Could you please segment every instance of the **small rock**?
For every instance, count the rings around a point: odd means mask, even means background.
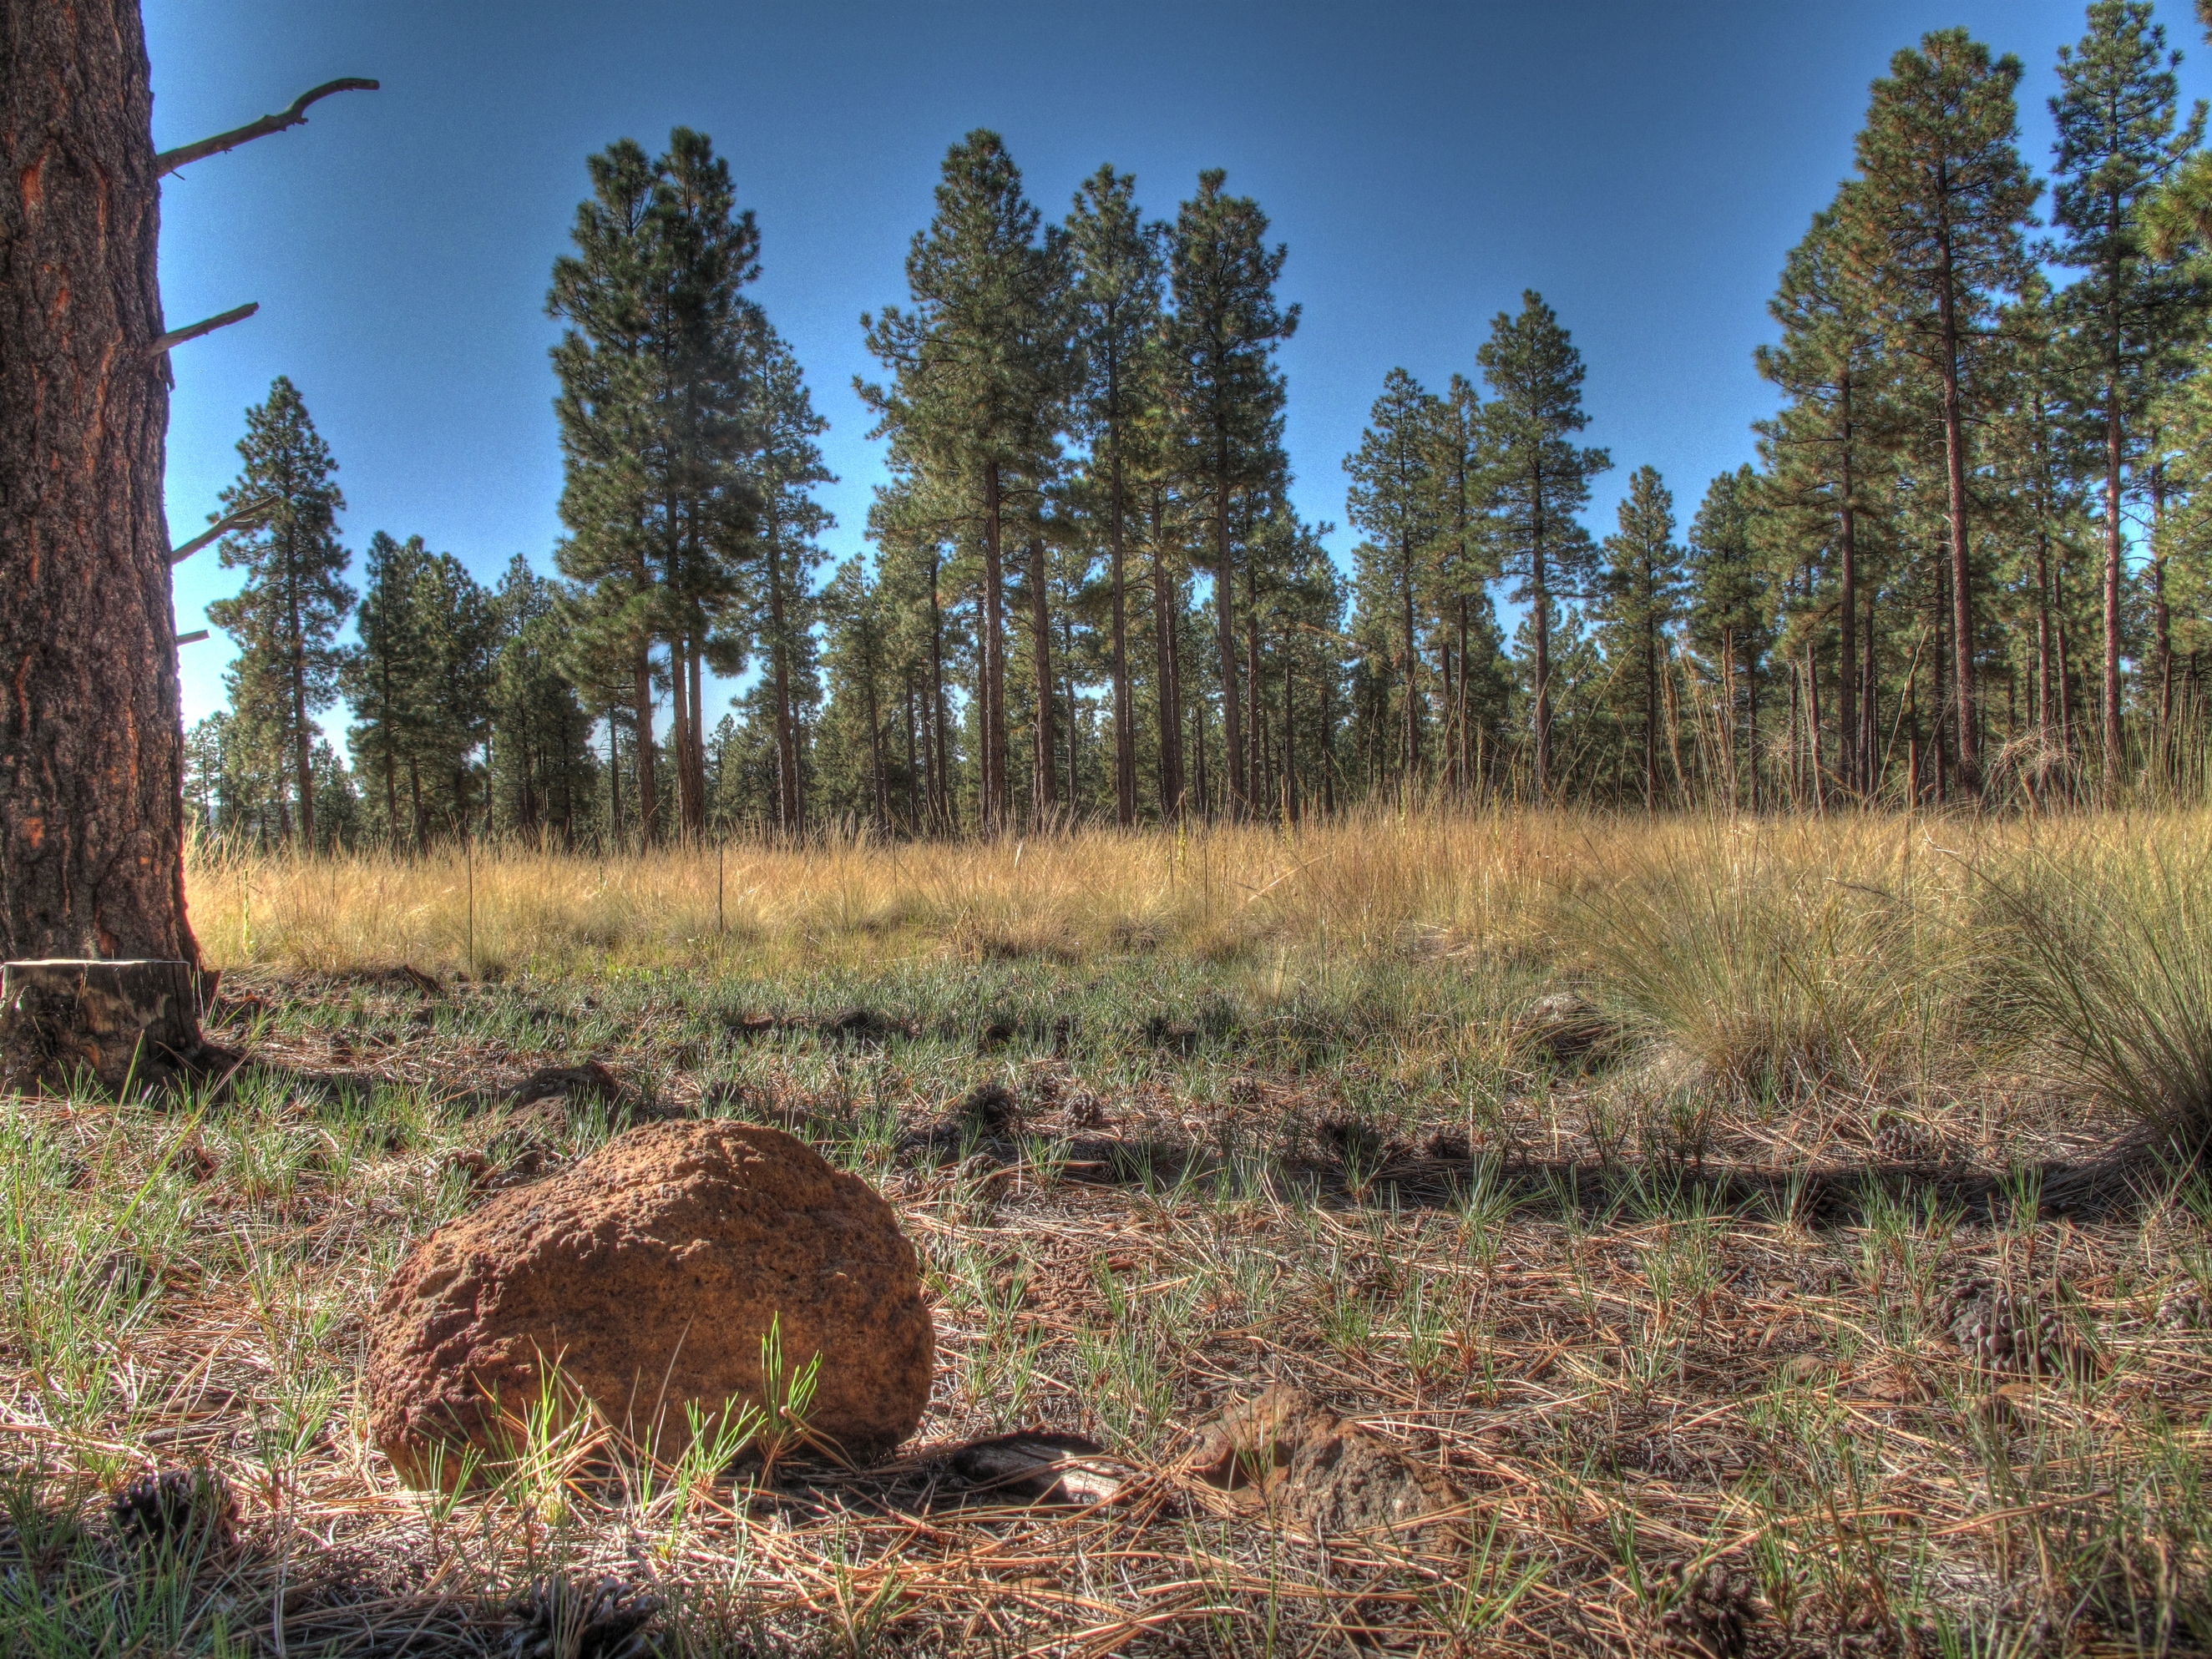
[[[1122,1480],[1096,1468],[1091,1461],[1104,1457],[1104,1448],[1085,1437],[1031,1430],[969,1443],[953,1454],[953,1470],[987,1494],[1020,1498],[1035,1504],[1086,1507],[1113,1502],[1121,1493]]]
[[[693,1405],[711,1426],[731,1406],[763,1403],[762,1341],[774,1321],[792,1373],[820,1355],[817,1390],[804,1421],[815,1449],[858,1462],[891,1449],[918,1427],[929,1394],[934,1339],[915,1254],[889,1206],[860,1178],[834,1170],[805,1143],[775,1129],[722,1121],[652,1124],[627,1131],[589,1158],[534,1185],[510,1188],[428,1236],[399,1266],[369,1318],[367,1376],[371,1433],[409,1485],[451,1486],[468,1448],[491,1460],[513,1454],[527,1408],[544,1396],[554,1373],[618,1431],[672,1457]]]
[[[1457,1507],[1462,1495],[1440,1471],[1413,1462],[1369,1430],[1340,1417],[1295,1386],[1277,1383],[1247,1402],[1232,1407],[1201,1429],[1188,1472],[1206,1486],[1262,1503],[1268,1513],[1312,1539],[1391,1530],[1405,1539],[1434,1529],[1410,1525]]]
[[[518,1109],[547,1098],[563,1097],[578,1103],[597,1100],[612,1107],[623,1103],[627,1097],[622,1085],[598,1061],[588,1061],[578,1066],[545,1066],[535,1071],[515,1089],[509,1103]]]
[[[1575,992],[1560,992],[1543,996],[1528,1005],[1514,1024],[1515,1046],[1522,1051],[1559,1065],[1587,1065],[1606,1058],[1620,1045],[1622,1035],[1620,1025],[1589,999]]]

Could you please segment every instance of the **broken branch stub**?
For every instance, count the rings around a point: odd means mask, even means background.
[[[12,1089],[67,1085],[88,1073],[110,1091],[164,1081],[191,1064],[202,1048],[199,1030],[200,977],[192,965],[183,961],[54,958],[0,963],[0,1073]]]
[[[241,127],[159,154],[155,159],[156,176],[164,176],[195,161],[225,152],[249,142],[306,123],[306,109],[319,100],[341,91],[379,89],[380,82],[371,78],[349,77],[325,82],[301,94],[285,111],[264,116]]]

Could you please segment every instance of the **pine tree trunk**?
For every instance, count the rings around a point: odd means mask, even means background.
[[[1182,817],[1185,785],[1181,714],[1182,703],[1176,622],[1176,597],[1166,564],[1164,541],[1164,510],[1156,492],[1152,515],[1151,560],[1152,573],[1156,667],[1155,693],[1159,733],[1160,809],[1163,820]]]
[[[787,638],[787,613],[776,526],[771,520],[765,536],[771,633],[770,655],[773,684],[775,734],[778,759],[778,828],[789,834],[800,828],[796,743],[791,690],[791,669]]]
[[[1972,574],[1968,527],[1965,422],[1959,364],[1960,331],[1949,233],[1946,228],[1938,232],[1938,305],[1942,357],[1942,410],[1945,436],[1954,662],[1955,738],[1960,787],[1970,796],[1979,795],[1981,779],[1974,694],[1974,641]]]
[[[1410,538],[1401,537],[1401,557],[1403,567],[1402,643],[1406,663],[1404,735],[1406,781],[1409,793],[1417,782],[1419,764],[1419,664],[1417,653],[1413,554]]]
[[[1058,803],[1054,729],[1056,694],[1051,665],[1050,616],[1047,551],[1042,535],[1033,532],[1030,539],[1030,579],[1031,589],[1031,627],[1035,677],[1036,716],[1033,803],[1036,826],[1041,830],[1047,825]]]
[[[681,632],[672,634],[668,641],[671,673],[672,708],[671,741],[676,767],[678,817],[678,842],[690,830],[695,806],[690,763],[692,717],[690,704],[687,636]]]
[[[1861,790],[1857,733],[1857,656],[1856,646],[1857,553],[1853,453],[1855,436],[1852,414],[1850,373],[1847,368],[1840,376],[1841,447],[1840,450],[1838,613],[1841,635],[1837,693],[1838,742],[1836,769],[1846,789],[1855,793]]]
[[[1110,470],[1109,539],[1111,571],[1111,672],[1115,718],[1116,821],[1124,829],[1133,825],[1136,814],[1136,755],[1133,708],[1127,647],[1125,579],[1125,500],[1123,470],[1117,441],[1114,443]]]
[[[659,842],[659,807],[655,772],[653,704],[649,644],[641,641],[635,651],[633,668],[633,698],[635,722],[634,735],[635,782],[641,851]]]
[[[20,0],[0,9],[0,647],[9,690],[0,716],[0,940],[7,957],[155,957],[199,962],[185,908],[181,848],[183,750],[163,490],[167,382],[165,360],[144,349],[164,330],[156,274],[159,198],[142,25],[135,0],[87,0],[75,6]]]
[[[1535,746],[1534,795],[1539,805],[1549,805],[1552,764],[1552,744],[1549,664],[1550,608],[1545,562],[1542,485],[1540,471],[1534,478],[1531,568],[1531,596],[1535,649],[1534,726]]]
[[[2116,789],[2123,770],[2124,732],[2120,672],[2122,628],[2121,609],[2124,552],[2121,517],[2122,430],[2117,383],[2107,388],[2105,499],[2106,540],[2103,574],[2103,631],[2104,657],[2101,708],[2106,790]]]
[[[1233,573],[1229,522],[1229,465],[1226,438],[1218,441],[1214,485],[1215,592],[1224,720],[1223,775],[1226,781],[1226,814],[1232,819],[1242,816],[1242,769],[1244,745],[1237,656]]]
[[[981,666],[982,763],[981,825],[987,834],[1000,833],[1006,828],[1011,803],[1007,746],[1008,731],[1006,706],[1005,616],[1002,550],[1002,494],[1000,465],[994,459],[985,465],[985,512],[984,628]]]

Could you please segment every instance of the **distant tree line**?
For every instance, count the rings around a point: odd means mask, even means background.
[[[230,708],[191,733],[193,801],[217,830],[321,846],[366,837],[412,847],[473,827],[597,845],[842,823],[918,836],[1199,816],[1292,821],[1382,797],[1765,806],[2101,799],[2115,790],[2203,787],[2212,586],[2212,155],[2145,0],[2094,0],[2080,43],[2060,51],[2050,203],[2018,149],[2017,63],[1951,29],[1927,35],[1874,85],[1853,171],[1784,263],[1759,367],[1780,395],[1749,464],[1711,480],[1686,523],[1661,476],[1639,467],[1601,540],[1583,521],[1607,452],[1584,445],[1583,362],[1559,318],[1532,291],[1439,392],[1393,369],[1346,470],[1355,546],[1347,575],[1290,504],[1279,348],[1298,325],[1264,212],[1209,171],[1169,221],[1145,219],[1130,176],[1103,167],[1048,223],[997,134],[972,132],[945,156],[933,216],[908,248],[904,299],[861,319],[881,379],[855,383],[889,455],[859,556],[823,578],[820,419],[792,354],[744,290],[758,272],[758,233],[705,137],[679,129],[658,160],[627,140],[599,155],[551,292],[565,477],[556,579],[518,559],[494,590],[417,538],[372,538],[358,596],[347,585],[332,462],[288,381],[248,416],[240,477],[224,504],[275,503],[222,546],[246,586],[209,613],[239,644]],[[342,696],[356,717],[342,760],[315,717]],[[718,718],[707,708],[707,670],[745,687]],[[356,603],[357,646],[335,644]]]

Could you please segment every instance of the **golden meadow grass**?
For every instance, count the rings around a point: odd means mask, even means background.
[[[2174,811],[2130,818],[1984,819],[1881,815],[1660,818],[1513,811],[1493,813],[1370,815],[1285,833],[1264,827],[1194,827],[1184,832],[1096,830],[994,841],[900,842],[860,836],[784,847],[750,842],[601,856],[495,844],[414,856],[374,852],[309,860],[199,844],[187,864],[192,923],[210,962],[324,970],[401,962],[465,969],[472,927],[478,963],[538,971],[786,956],[861,961],[944,950],[1092,955],[1154,948],[1215,958],[1266,945],[1369,952],[1400,951],[1423,928],[1456,945],[1553,950],[1570,933],[1571,901],[1625,890],[1674,888],[1708,924],[1786,885],[1861,884],[1949,921],[1977,871],[2007,877],[2035,859],[2096,866],[2154,844],[2179,850],[2203,842],[2212,813]]]

